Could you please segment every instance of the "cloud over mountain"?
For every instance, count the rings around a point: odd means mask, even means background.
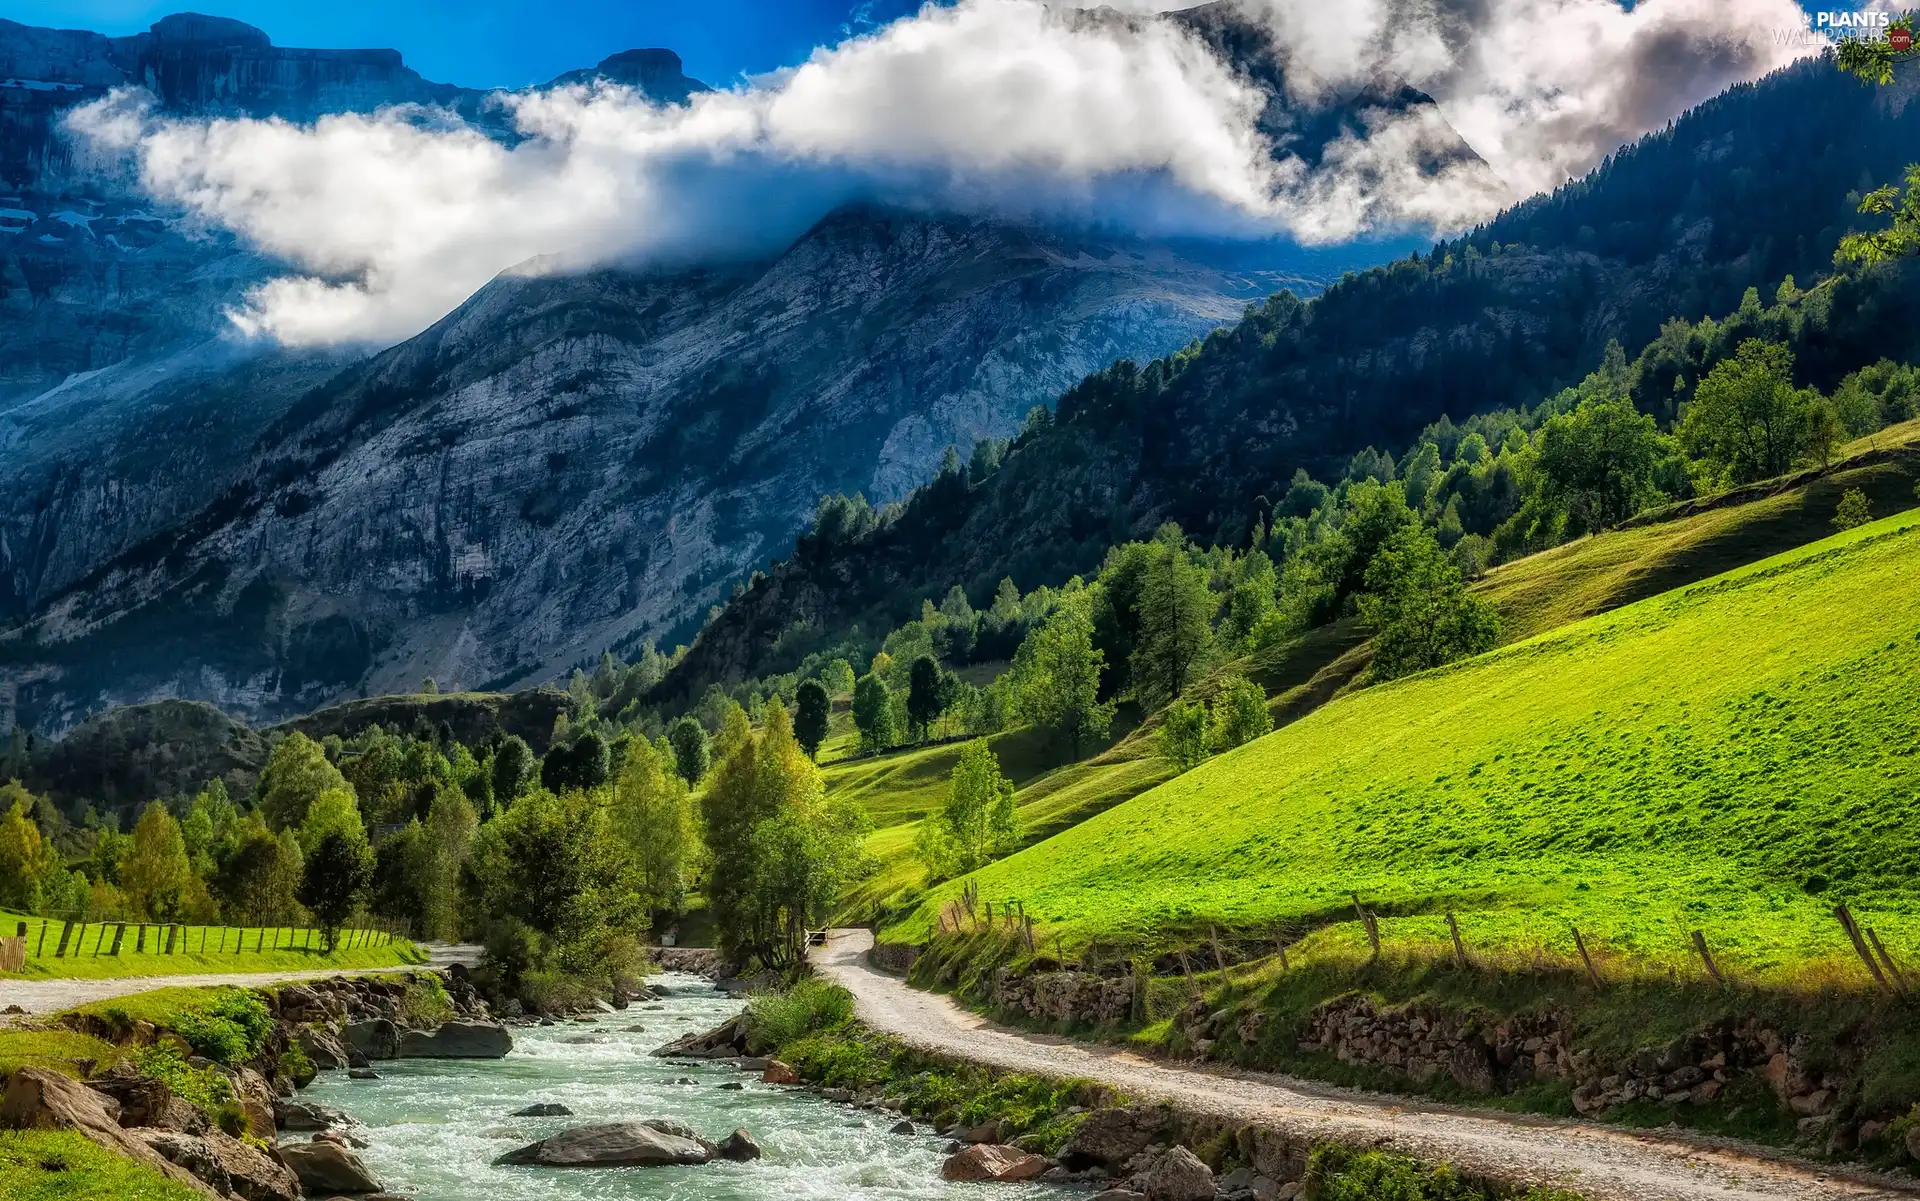
[[[294,344],[402,338],[437,319],[498,272],[533,259],[564,267],[626,259],[753,254],[783,244],[829,209],[850,199],[1105,223],[1152,233],[1276,234],[1322,243],[1384,229],[1452,230],[1588,167],[1617,145],[1725,86],[1808,52],[1768,34],[1803,22],[1792,0],[1643,0],[1630,11],[1609,0],[1244,0],[1245,11],[1273,29],[1290,89],[1302,100],[1348,95],[1388,72],[1433,95],[1440,106],[1389,114],[1329,143],[1313,162],[1275,151],[1259,125],[1273,100],[1174,21],[1049,9],[1031,0],[960,0],[819,50],[802,65],[673,107],[618,86],[568,87],[499,97],[512,138],[499,138],[444,114],[411,109],[327,116],[309,125],[254,119],[191,120],[159,115],[131,92],[76,110],[70,122],[102,154],[130,159],[147,192],[239,234],[296,269],[256,289],[233,319],[243,329]],[[1434,147],[1457,129],[1499,176],[1433,163]]]

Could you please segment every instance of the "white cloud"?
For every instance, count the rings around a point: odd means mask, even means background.
[[[1735,31],[1799,12],[1790,0],[1641,0],[1630,13],[1609,0],[1248,0],[1279,32],[1297,92],[1349,91],[1382,63],[1440,99],[1446,117],[1518,192],[1468,170],[1422,172],[1417,165],[1446,131],[1431,113],[1376,123],[1369,138],[1332,145],[1317,169],[1275,158],[1255,126],[1264,98],[1168,20],[1087,20],[1024,0],[960,0],[818,51],[800,67],[666,108],[621,88],[569,89],[502,97],[521,138],[512,148],[444,116],[405,111],[327,117],[307,127],[276,121],[160,118],[126,94],[77,110],[71,122],[101,152],[131,157],[148,192],[239,234],[301,272],[259,287],[234,319],[242,328],[293,343],[405,337],[440,317],[499,271],[541,255],[567,268],[628,258],[770,252],[837,203],[863,196],[901,203],[1084,218],[1162,232],[1236,228],[1325,242],[1388,226],[1453,229],[1568,174],[1728,83],[1786,61],[1792,51]]]

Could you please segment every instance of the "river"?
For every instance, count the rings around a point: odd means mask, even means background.
[[[1039,1185],[957,1185],[938,1178],[948,1140],[926,1133],[909,1136],[888,1133],[898,1116],[828,1103],[803,1090],[770,1086],[730,1065],[666,1061],[649,1051],[689,1031],[711,1029],[742,1007],[694,976],[666,975],[652,981],[668,990],[668,997],[587,1022],[514,1029],[515,1049],[503,1060],[401,1060],[376,1063],[379,1081],[350,1081],[344,1073],[326,1073],[300,1096],[351,1114],[370,1145],[359,1152],[388,1190],[422,1201],[625,1201],[630,1198],[708,1201],[877,1198],[922,1201],[991,1195],[996,1201],[1032,1201],[1063,1196],[1065,1190]],[[763,1148],[763,1159],[743,1165],[719,1161],[699,1167],[580,1169],[492,1166],[494,1157],[575,1124],[653,1118],[679,1120],[717,1142],[737,1126],[748,1130]],[[514,1118],[511,1112],[539,1102],[561,1102],[574,1112],[569,1118]]]

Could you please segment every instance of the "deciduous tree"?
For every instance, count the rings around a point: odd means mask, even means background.
[[[810,758],[815,758],[828,733],[830,714],[830,699],[826,688],[819,680],[807,680],[799,685],[796,694],[796,708],[794,720],[796,738]]]

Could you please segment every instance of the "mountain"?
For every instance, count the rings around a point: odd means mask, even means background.
[[[0,24],[0,109],[34,115],[0,125],[1,161],[18,164],[20,232],[0,243],[13,320],[0,330],[0,382],[0,718],[53,733],[108,705],[174,697],[212,701],[253,718],[278,718],[345,695],[412,687],[425,675],[468,686],[524,685],[642,639],[692,631],[732,581],[788,551],[824,491],[848,490],[892,500],[929,476],[944,447],[1013,433],[1025,412],[1110,361],[1163,354],[1239,316],[1247,302],[1282,286],[1317,291],[1284,249],[1185,245],[858,204],[838,211],[771,259],[549,277],[535,264],[501,277],[433,328],[372,358],[363,348],[297,352],[234,342],[219,312],[277,265],[79,172],[58,132],[58,111],[114,86],[147,85],[168,112],[310,118],[325,112],[420,103],[492,121],[481,94],[423,80],[390,51],[282,50],[248,25],[186,15],[130,39]],[[1435,166],[1487,171],[1420,92],[1386,84],[1304,105],[1287,100],[1284,65],[1256,27],[1219,5],[1178,15],[1271,97],[1263,122],[1285,153],[1306,156],[1384,116],[1421,112],[1442,130]],[[602,76],[677,102],[703,91],[668,51],[635,50],[555,79],[556,86]],[[1334,271],[1380,252],[1363,245],[1322,259]]]
[[[793,557],[754,582],[705,629],[653,698],[673,707],[717,685],[795,668],[803,650],[855,627],[890,629],[957,584],[981,607],[1005,575],[1025,590],[1097,568],[1107,547],[1174,520],[1195,537],[1240,544],[1262,506],[1283,499],[1297,469],[1335,480],[1367,445],[1398,452],[1436,420],[1539,402],[1598,367],[1609,340],[1634,348],[1654,341],[1666,320],[1735,312],[1748,288],[1774,291],[1789,274],[1808,282],[1830,270],[1837,239],[1857,221],[1857,190],[1898,176],[1920,137],[1920,68],[1910,63],[1892,88],[1873,91],[1815,59],[1726,93],[1617,154],[1585,178],[1517,206],[1466,237],[1344,280],[1308,302],[1281,294],[1197,350],[1142,366],[1124,362],[1069,389],[1050,421],[1030,423],[984,480],[953,472],[924,486],[890,519],[858,537],[802,536]],[[1846,371],[1885,357],[1913,360],[1920,319],[1920,264],[1909,262],[1841,279],[1798,342],[1801,380],[1830,389]],[[1676,377],[1671,369],[1639,375],[1634,400],[1664,421],[1674,417]]]

